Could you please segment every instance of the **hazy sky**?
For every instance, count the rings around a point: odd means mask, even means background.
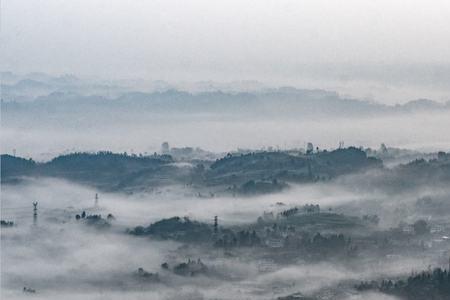
[[[106,78],[142,77],[148,79],[179,80],[216,80],[225,81],[251,79],[280,83],[289,83],[323,80],[346,82],[350,81],[397,82],[401,84],[426,84],[449,90],[450,72],[450,0],[418,1],[372,0],[250,1],[218,1],[206,0],[190,1],[174,0],[152,1],[83,0],[71,1],[45,0],[3,0],[2,5],[2,69],[20,72],[40,71],[58,74],[69,73],[85,76],[98,76]],[[440,93],[437,98],[446,98]]]

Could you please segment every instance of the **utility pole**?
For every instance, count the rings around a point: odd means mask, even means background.
[[[38,202],[33,202],[33,225],[36,226],[37,224],[37,208]]]
[[[95,196],[95,207],[98,207],[99,197],[98,198],[98,193],[96,193]]]

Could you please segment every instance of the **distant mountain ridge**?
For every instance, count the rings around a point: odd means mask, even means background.
[[[99,120],[99,122],[107,122],[113,119],[130,121],[135,120],[147,120],[152,116],[164,118],[181,115],[197,117],[223,118],[284,119],[304,119],[364,117],[398,114],[450,111],[450,101],[442,103],[427,99],[417,99],[404,104],[389,105],[344,97],[335,92],[317,89],[301,89],[290,87],[269,88],[255,82],[237,82],[234,91],[233,86],[211,82],[200,82],[189,91],[163,81],[141,82],[112,81],[108,82],[94,81],[88,82],[71,75],[55,77],[39,73],[34,73],[23,76],[2,72],[2,100],[1,105],[2,117],[5,123],[29,123],[31,119],[41,123],[50,122],[86,122],[86,120]]]
[[[257,93],[242,92],[238,93],[227,93],[219,91],[194,94],[177,90],[169,90],[162,92],[145,93],[141,92],[127,92],[113,98],[95,95],[87,96],[72,92],[53,92],[47,95],[36,97],[32,102],[9,101],[5,98],[2,104],[3,113],[14,112],[18,113],[30,111],[55,112],[70,112],[95,110],[96,112],[105,111],[113,111],[118,108],[122,113],[127,111],[140,113],[145,112],[171,114],[183,113],[188,114],[203,113],[266,116],[282,116],[291,117],[302,116],[309,117],[333,115],[346,117],[357,116],[366,116],[382,114],[450,110],[450,101],[444,104],[425,99],[415,100],[402,105],[389,106],[382,104],[339,97],[336,93],[319,90],[301,90],[293,88],[268,89]]]

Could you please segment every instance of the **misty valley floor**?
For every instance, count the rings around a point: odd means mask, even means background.
[[[331,0],[221,1],[195,0],[134,1],[88,0],[66,1],[44,0],[1,1],[0,137],[0,300],[333,300],[450,300],[450,1]]]
[[[448,268],[450,250],[449,191],[447,184],[447,157],[442,153],[440,157],[386,169],[378,169],[342,175],[330,180],[289,184],[280,191],[246,194],[247,190],[239,189],[231,191],[221,186],[204,186],[169,184],[134,193],[102,190],[77,181],[37,175],[2,184],[2,253],[2,299],[73,299],[81,297],[90,299],[424,299],[418,294],[411,295],[410,291],[421,287],[420,282],[406,280],[412,274],[437,268]],[[258,155],[265,155],[264,165],[281,157],[262,153],[237,158],[229,157],[221,161],[215,172],[232,166],[243,159],[258,163]],[[428,173],[430,168],[439,168],[443,173],[428,183],[413,172]],[[388,288],[380,286],[383,280],[415,282],[415,286],[398,285]],[[430,291],[436,299],[449,299],[445,285]],[[407,169],[408,181],[416,181],[416,188],[403,187],[398,178],[405,178]],[[37,216],[33,219],[33,201],[38,201]],[[319,162],[310,171],[321,170]]]

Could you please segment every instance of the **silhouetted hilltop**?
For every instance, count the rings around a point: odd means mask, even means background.
[[[27,176],[44,176],[68,179],[110,190],[117,190],[130,191],[171,184],[185,184],[194,183],[199,186],[228,186],[229,191],[234,193],[253,194],[274,192],[279,191],[286,186],[285,182],[308,182],[322,180],[328,180],[337,176],[370,168],[382,166],[382,161],[372,158],[368,158],[362,150],[355,148],[349,148],[330,151],[322,151],[305,155],[300,153],[293,155],[286,152],[261,152],[242,155],[229,155],[214,162],[208,167],[209,162],[192,166],[176,165],[170,155],[139,156],[113,153],[109,152],[87,153],[76,153],[59,156],[46,163],[36,163],[31,160],[27,160],[6,155],[1,156],[5,161],[1,169],[3,182],[16,178]],[[230,185],[234,187],[230,191]]]
[[[431,159],[427,160],[423,159],[418,159],[403,165],[400,165],[397,171],[401,177],[405,180],[409,180],[413,183],[424,182],[450,182],[450,153],[445,153],[441,152],[437,159]]]
[[[198,241],[205,240],[210,238],[212,234],[212,230],[211,225],[197,221],[193,221],[186,217],[182,218],[178,217],[174,217],[167,219],[163,219],[152,224],[146,227],[139,226],[133,229],[130,233],[136,235],[150,235],[161,238],[166,239],[170,239],[186,241]]]
[[[110,188],[114,187],[122,181],[130,177],[133,173],[145,170],[155,170],[174,161],[167,155],[145,156],[138,156],[108,152],[99,152],[97,153],[76,153],[59,156],[48,162],[44,163],[37,163],[31,160],[27,160],[6,155],[1,156],[2,161],[1,172],[3,183],[16,177],[33,176],[44,176],[68,179],[99,187]]]
[[[53,172],[80,172],[93,171],[94,168],[96,172],[125,172],[134,171],[173,162],[172,158],[166,155],[156,156],[138,156],[108,152],[100,152],[96,153],[76,153],[60,156],[43,165],[46,171]]]
[[[283,152],[262,152],[239,155],[228,155],[212,164],[207,172],[207,178],[208,182],[215,184],[225,183],[230,184],[240,184],[249,180],[277,180],[279,179],[289,181],[312,181],[324,179],[328,180],[339,175],[355,172],[368,168],[378,167],[382,167],[382,161],[374,158],[368,157],[364,151],[353,147],[345,149],[339,149],[331,151],[322,151],[306,155],[300,154],[296,156]]]
[[[390,169],[384,168],[381,159],[370,157],[363,150],[353,147],[329,151],[315,150],[307,155],[301,152],[254,152],[246,154],[229,154],[215,161],[189,161],[179,165],[168,155],[138,156],[108,152],[88,153],[76,153],[59,156],[48,162],[42,163],[2,154],[1,177],[3,183],[16,181],[23,177],[32,177],[45,176],[71,180],[106,190],[113,191],[129,192],[150,190],[156,187],[178,184],[191,186],[200,189],[198,194],[200,198],[204,192],[212,197],[215,192],[250,195],[278,192],[287,187],[289,183],[301,183],[331,180],[343,175],[376,170],[373,176],[369,176],[371,183],[362,181],[360,185],[377,186],[395,190],[414,187],[423,184],[436,184],[450,182],[450,156],[442,151],[436,159],[425,160],[421,159]]]
[[[426,185],[430,185],[437,186],[442,185],[446,186],[450,181],[450,153],[439,152],[438,157],[434,159],[417,159],[405,164],[402,164],[392,169],[387,169],[371,178],[370,182],[364,183],[373,187],[377,186],[386,190],[386,191],[397,192],[401,190],[414,189]]]
[[[6,154],[2,154],[1,157],[1,176],[2,178],[11,176],[18,175],[26,174],[33,171],[36,167],[36,163],[31,159],[27,159],[14,156]]]
[[[376,281],[366,282],[362,282],[354,288],[358,289],[356,290],[363,291],[378,290],[384,293],[400,297],[403,299],[412,300],[426,300],[430,299],[439,300],[446,300],[450,298],[450,274],[448,270],[440,268],[437,268],[433,270],[423,271],[419,273],[414,273],[405,279],[394,280],[388,279],[382,280],[380,283]]]

